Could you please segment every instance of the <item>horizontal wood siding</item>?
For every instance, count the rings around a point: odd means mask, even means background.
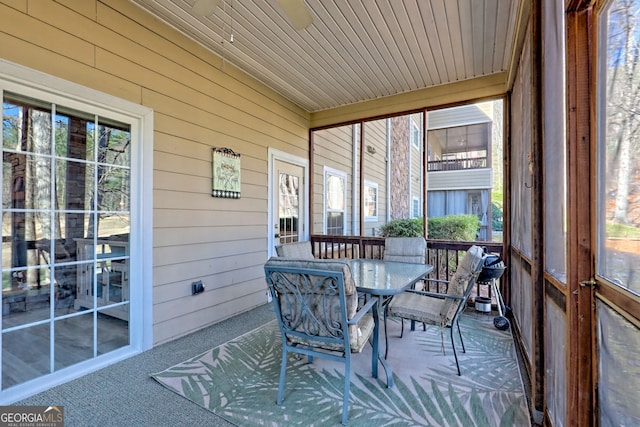
[[[346,225],[345,234],[352,234],[352,206],[351,202],[353,195],[352,189],[353,177],[353,126],[348,125],[314,132],[314,144],[313,167],[314,175],[310,191],[314,191],[313,222],[312,233],[319,234],[324,233],[324,168],[327,167],[347,174],[346,193]]]
[[[387,178],[387,127],[386,125],[387,119],[365,122],[364,145],[365,145],[364,156],[364,163],[362,175],[365,180],[377,184],[378,190],[378,199],[377,208],[378,210],[377,221],[371,220],[365,220],[363,236],[372,236],[379,235],[380,226],[386,222]],[[367,149],[367,146],[372,146],[376,153],[371,154]]]
[[[411,186],[410,184],[411,198],[409,201],[409,216],[413,217],[413,202],[414,198],[418,200],[420,209],[422,209],[422,201],[423,195],[422,186],[423,182],[422,177],[422,169],[423,157],[422,144],[423,146],[422,131],[423,125],[422,114],[411,114],[411,121],[417,125],[420,130],[420,136],[417,148],[410,138],[411,176]],[[410,132],[413,132],[413,124],[411,124]]]
[[[428,177],[428,190],[432,191],[439,190],[455,190],[478,189],[486,189],[492,187],[492,169],[485,168],[483,169],[469,169],[454,171],[429,172]]]
[[[243,73],[126,0],[86,0],[38,1],[0,0],[0,57],[7,60],[152,108],[154,112],[153,232],[154,246],[153,255],[154,343],[158,344],[189,333],[265,302],[262,266],[267,256],[267,148],[271,147],[305,158],[308,154],[309,114],[281,96]],[[241,155],[242,198],[238,200],[211,198],[211,147],[228,147]],[[191,296],[190,285],[194,280],[202,280],[207,290],[197,297]]]
[[[436,129],[490,122],[492,121],[490,103],[480,103],[476,104],[468,105],[457,107],[431,111],[428,114],[428,129]]]

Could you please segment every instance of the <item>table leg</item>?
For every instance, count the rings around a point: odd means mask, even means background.
[[[379,317],[378,310],[379,302],[375,304],[372,307],[374,322],[373,340],[372,347],[372,377],[377,379],[378,375],[378,354],[379,336]]]
[[[378,378],[378,362],[381,363],[385,371],[387,379],[387,388],[393,387],[393,380],[392,376],[393,374],[391,368],[387,363],[386,359],[381,355],[379,350],[380,342],[379,336],[380,330],[379,308],[382,304],[382,300],[380,298],[378,303],[373,306],[374,326],[372,350],[372,378]]]
[[[393,386],[393,373],[390,366],[387,363],[386,359],[380,355],[379,360],[383,367],[385,371],[387,378],[387,388],[392,388]]]

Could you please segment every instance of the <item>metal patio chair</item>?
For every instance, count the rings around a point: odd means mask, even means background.
[[[458,373],[461,375],[456,349],[453,330],[455,324],[462,346],[463,352],[466,352],[459,325],[459,317],[465,307],[470,294],[483,265],[483,249],[474,245],[467,252],[459,264],[454,275],[447,285],[447,292],[443,294],[416,290],[408,290],[401,294],[394,297],[387,307],[385,314],[385,337],[386,335],[386,317],[398,317],[402,319],[402,337],[404,329],[404,319],[420,322],[424,325],[433,325],[450,329],[450,338]],[[442,349],[444,354],[444,338],[443,336]],[[428,283],[436,280],[426,279]]]
[[[295,353],[307,356],[310,364],[315,356],[345,363],[345,369],[342,414],[342,424],[347,424],[351,368],[351,353],[360,353],[374,331],[374,321],[373,316],[377,316],[377,298],[372,298],[358,310],[358,297],[348,260],[296,260],[273,257],[264,266],[266,279],[272,298],[282,337],[282,360],[277,401],[278,405],[282,405],[288,357],[289,353]]]

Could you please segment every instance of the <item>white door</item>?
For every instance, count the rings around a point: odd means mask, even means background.
[[[306,174],[307,164],[305,160],[280,154],[272,156],[270,187],[270,212],[269,255],[273,255],[275,246],[281,244],[300,241],[308,238],[307,215],[307,201]]]

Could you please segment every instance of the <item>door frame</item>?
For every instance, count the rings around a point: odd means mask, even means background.
[[[131,125],[132,144],[130,177],[131,211],[129,262],[129,283],[138,284],[130,287],[129,314],[129,344],[106,354],[99,355],[0,391],[0,404],[8,404],[106,367],[140,353],[153,347],[153,266],[152,257],[146,255],[153,253],[153,185],[154,113],[151,108],[50,75],[0,58],[0,100],[6,90],[37,99],[43,99],[83,111],[87,109],[97,111]],[[2,347],[2,340],[0,335],[0,350]]]
[[[594,322],[594,289],[580,284],[591,279],[594,273],[594,217],[595,207],[592,203],[595,192],[594,184],[596,159],[591,148],[595,143],[595,136],[593,132],[592,113],[595,107],[593,93],[590,88],[596,87],[590,82],[592,68],[597,61],[590,61],[594,52],[589,51],[591,46],[590,22],[592,18],[591,9],[580,4],[579,8],[566,10],[567,56],[566,76],[567,80],[567,116],[566,132],[568,156],[567,179],[567,194],[571,195],[568,200],[567,213],[570,219],[567,235],[567,287],[565,291],[567,320],[567,409],[566,420],[582,426],[594,425],[596,410],[595,386],[593,366],[597,363],[593,349],[595,335]]]
[[[303,203],[301,215],[303,220],[301,230],[301,235],[303,240],[309,240],[309,224],[309,160],[271,147],[268,147],[268,190],[267,194],[268,200],[267,241],[267,257],[275,256],[275,245],[273,229],[273,224],[275,216],[274,209],[274,198],[275,190],[273,187],[273,182],[276,171],[274,170],[276,161],[279,161],[292,164],[303,168],[303,183],[302,187],[303,195]]]
[[[628,323],[640,329],[640,299],[637,294],[624,286],[620,286],[610,277],[603,276],[598,267],[602,259],[603,239],[607,237],[603,229],[602,209],[604,189],[600,178],[602,170],[600,162],[603,157],[602,141],[606,136],[606,119],[602,116],[603,106],[607,100],[607,94],[604,86],[602,65],[601,61],[590,61],[589,78],[586,82],[590,89],[588,102],[591,108],[589,127],[590,155],[592,160],[590,165],[589,176],[578,184],[586,183],[589,179],[590,191],[591,227],[589,260],[591,269],[591,276],[583,280],[580,284],[586,294],[590,296],[588,310],[591,315],[591,341],[582,345],[590,345],[592,349],[591,364],[591,404],[593,416],[592,426],[598,426],[602,418],[600,399],[606,391],[606,384],[602,385],[600,367],[607,362],[600,359],[600,348],[608,343],[599,341],[603,337],[600,333],[601,324],[597,304],[602,303]],[[603,37],[607,31],[605,19],[606,8],[615,0],[601,0],[594,2],[584,1],[586,5],[582,11],[578,37],[582,35],[582,44],[588,46],[588,53],[591,58],[598,58],[598,54],[607,50],[607,43]]]

